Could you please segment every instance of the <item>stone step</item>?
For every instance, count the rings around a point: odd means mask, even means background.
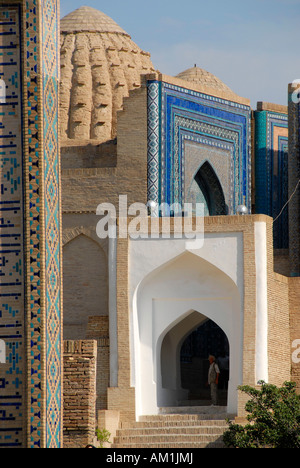
[[[178,444],[173,443],[171,446],[169,443],[162,443],[156,444],[150,443],[140,444],[113,444],[110,448],[119,449],[150,449],[148,448],[155,449],[187,449],[210,448],[225,448],[223,443],[221,442],[200,443],[200,442],[195,443],[191,442],[186,443],[182,443]]]
[[[149,435],[140,435],[118,436],[114,438],[114,444],[122,445],[127,444],[143,445],[148,444],[156,444],[163,443],[167,444],[171,447],[173,447],[173,444],[192,443],[207,443],[216,442],[222,440],[222,435],[219,434],[215,435],[198,433],[196,434],[165,434]]]
[[[222,427],[226,429],[229,426],[225,420],[209,419],[211,420],[195,418],[192,419],[182,418],[181,419],[173,418],[167,420],[163,418],[159,420],[147,420],[134,423],[122,423],[121,429],[128,429],[132,428],[133,429],[153,428],[176,427],[214,426]]]
[[[172,443],[171,447],[169,443],[159,443],[155,444],[151,443],[139,444],[141,443],[135,444],[112,444],[110,448],[119,449],[150,449],[148,448],[155,449],[187,449],[210,448],[224,448],[224,444],[221,442],[202,443],[196,442],[198,443],[187,442],[189,443],[180,443],[178,444]]]
[[[227,419],[233,420],[236,416],[234,414],[222,413],[204,413],[190,412],[184,413],[178,412],[170,413],[165,413],[156,415],[146,416],[140,416],[139,420],[140,422],[151,421],[167,420],[168,417],[169,420],[174,419],[181,420],[179,419],[210,420],[220,420],[224,421]]]
[[[214,425],[201,425],[185,426],[163,426],[159,427],[155,426],[149,427],[134,427],[126,429],[122,429],[118,430],[116,436],[119,437],[124,437],[140,435],[142,436],[147,435],[156,435],[158,434],[162,436],[172,434],[174,435],[179,434],[190,435],[199,434],[222,435],[227,426],[223,426]]]
[[[141,416],[138,422],[132,423],[123,423],[121,427],[118,431],[111,447],[114,448],[217,448],[224,448],[223,439],[223,433],[229,427],[225,418],[233,419],[235,415],[228,415],[226,412],[224,418],[223,408],[218,408],[218,411],[213,412],[211,407],[207,408],[203,411],[203,406],[200,411],[183,413],[175,407],[161,409],[161,414]]]

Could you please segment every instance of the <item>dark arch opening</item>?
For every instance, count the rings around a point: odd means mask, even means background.
[[[189,335],[184,341],[181,347],[180,356],[181,384],[182,388],[188,390],[189,394],[188,399],[190,404],[199,405],[209,405],[211,400],[210,389],[207,385],[209,365],[208,356],[211,354],[215,356],[221,372],[219,380],[218,397],[218,404],[222,406],[226,406],[227,402],[229,371],[229,343],[226,335],[223,331],[214,321],[208,319],[193,331]]]
[[[228,208],[226,204],[224,195],[222,187],[218,178],[215,172],[210,163],[207,160],[200,168],[195,176],[195,180],[199,187],[202,192],[206,202],[210,216],[227,215],[228,213]]]

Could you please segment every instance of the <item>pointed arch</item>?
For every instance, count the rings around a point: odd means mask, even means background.
[[[76,227],[68,228],[63,229],[62,238],[63,247],[67,245],[70,242],[77,237],[81,235],[84,235],[92,240],[102,248],[104,253],[107,258],[107,251],[108,247],[107,243],[107,239],[101,239],[97,236],[95,226],[86,226],[88,227],[80,226],[74,226]]]
[[[228,409],[235,409],[237,404],[235,390],[241,379],[241,362],[240,358],[242,338],[240,333],[241,305],[238,287],[226,273],[208,261],[190,252],[184,252],[171,260],[152,271],[140,282],[135,293],[134,314],[133,318],[134,330],[134,358],[136,397],[136,410],[138,415],[155,413],[159,406],[174,406],[174,402],[185,398],[180,387],[177,373],[179,345],[186,334],[206,318],[213,320],[224,332],[227,336],[231,346],[231,360],[234,370],[230,384]],[[172,342],[163,341],[170,329],[174,331],[166,337]],[[176,353],[168,353],[168,349],[176,349]],[[171,366],[174,371],[170,379],[170,370]],[[169,368],[166,364],[169,355]]]
[[[199,169],[195,176],[195,180],[198,186],[204,197],[210,216],[223,215],[228,214],[228,209],[226,205],[224,193],[220,182],[213,168],[209,162],[205,161]]]

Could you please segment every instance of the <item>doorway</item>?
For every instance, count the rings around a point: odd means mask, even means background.
[[[180,365],[181,387],[188,392],[186,401],[182,402],[183,405],[188,405],[205,406],[210,404],[210,389],[207,385],[207,381],[209,365],[208,358],[210,354],[216,357],[220,371],[218,394],[218,404],[225,407],[227,403],[229,374],[230,370],[229,361],[229,343],[225,333],[213,320],[207,319],[184,339],[180,352]]]
[[[133,327],[135,340],[133,344],[134,368],[133,380],[136,391],[136,415],[157,414],[162,407],[178,406],[178,402],[190,399],[189,390],[182,387],[181,378],[181,349],[184,342],[191,333],[209,320],[218,325],[225,333],[230,343],[230,365],[231,373],[228,385],[227,412],[236,413],[237,397],[236,389],[240,380],[241,365],[240,304],[239,292],[235,283],[223,272],[212,264],[190,252],[185,252],[148,275],[139,285],[136,292],[134,303]]]

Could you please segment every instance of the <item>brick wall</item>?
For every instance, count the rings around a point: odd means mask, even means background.
[[[276,385],[281,386],[285,381],[290,379],[290,340],[289,317],[288,279],[280,274],[274,273],[276,254],[274,257],[273,240],[273,221],[268,217],[267,230],[267,247],[268,263],[267,267],[268,295],[268,346],[269,368],[269,382]]]
[[[87,340],[83,341],[65,341],[64,344],[64,448],[83,448],[88,444],[94,442],[96,423],[95,407],[96,397],[96,374],[97,352],[97,342],[93,340]]]
[[[300,340],[300,277],[295,277],[293,278],[289,278],[289,295],[290,317],[290,336],[291,344],[289,349],[291,354],[298,348],[300,347],[298,343],[297,348],[292,348],[292,345],[295,340]],[[300,363],[295,362],[291,361],[291,380],[296,382],[298,391],[300,392]]]
[[[64,283],[64,339],[69,340],[75,340],[86,339],[87,327],[89,316],[103,315],[104,316],[108,314],[108,274],[107,255],[100,243],[83,233],[79,235],[66,244],[63,249]]]
[[[256,314],[256,277],[254,222],[265,222],[267,230],[267,255],[268,307],[269,324],[268,333],[269,367],[269,381],[277,385],[282,385],[285,380],[289,380],[291,376],[290,371],[291,367],[289,313],[289,279],[274,272],[273,247],[273,228],[272,219],[264,215],[211,217],[205,218],[205,233],[218,233],[242,232],[244,243],[244,315],[243,384],[256,385],[255,372]],[[130,387],[130,358],[128,303],[128,239],[118,239],[117,290],[118,330],[119,387],[108,389],[108,409],[115,410],[122,408],[126,400],[126,415],[123,409],[120,416],[122,420],[134,418],[134,389]],[[242,395],[239,400],[239,414],[243,413],[245,402]]]
[[[124,98],[123,109],[118,115],[117,166],[114,155],[110,167],[103,167],[104,163],[101,159],[101,149],[97,148],[91,149],[94,155],[93,164],[83,157],[82,149],[62,147],[62,155],[68,155],[73,164],[65,162],[65,166],[70,168],[62,170],[62,201],[64,213],[77,212],[90,212],[94,213],[99,203],[108,202],[118,207],[118,195],[128,194],[128,205],[136,202],[147,203],[147,89],[145,83],[142,87],[130,92],[130,98]]]
[[[269,375],[270,382],[281,387],[284,382],[290,380],[291,376],[291,370],[290,361],[291,357],[290,348],[289,306],[289,301],[288,278],[275,273],[273,273],[268,280],[269,321],[268,328],[268,335]]]
[[[89,317],[86,337],[89,340],[96,340],[97,344],[97,360],[96,391],[97,395],[96,400],[96,410],[105,410],[107,407],[107,388],[109,387],[110,373],[110,368],[109,355],[110,351],[109,344],[109,316],[93,316]]]

